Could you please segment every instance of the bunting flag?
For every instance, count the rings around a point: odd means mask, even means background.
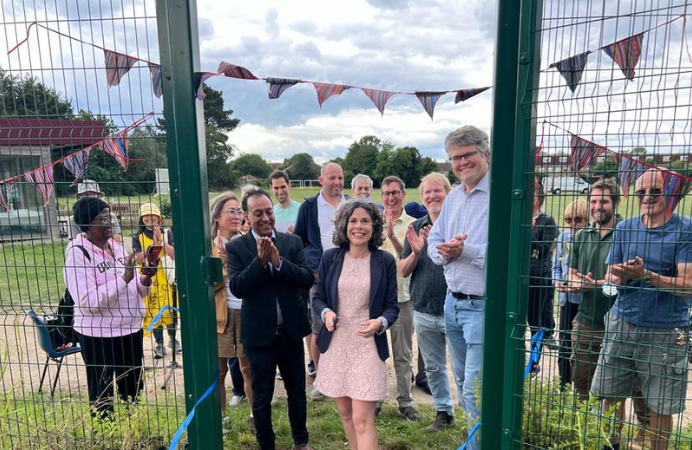
[[[154,94],[157,98],[161,98],[163,93],[162,82],[162,75],[161,66],[157,64],[149,64],[150,74],[152,85],[152,89]]]
[[[265,80],[269,84],[268,91],[268,95],[269,99],[277,99],[288,89],[296,84],[301,82],[301,80],[294,79],[278,78],[274,78],[270,77]]]
[[[130,70],[139,59],[130,56],[111,51],[111,50],[104,49],[107,80],[107,85],[110,87],[117,86],[120,82],[123,76],[128,73]]]
[[[635,68],[641,55],[642,43],[644,32],[621,40],[602,48],[607,55],[611,57],[620,68],[628,80],[632,80],[635,75],[634,67]]]
[[[368,96],[379,111],[383,116],[384,112],[385,106],[388,100],[396,94],[396,92],[376,90],[374,89],[361,88],[362,91]]]
[[[241,66],[239,66],[222,61],[219,66],[217,72],[229,77],[241,79],[252,80],[259,80],[249,70]]]
[[[312,82],[316,90],[318,103],[321,109],[322,104],[332,96],[335,95],[339,95],[350,87],[344,85],[324,83]]]
[[[440,98],[446,94],[446,90],[441,92],[416,92],[415,94],[432,120],[435,106],[437,102]]]
[[[34,186],[41,194],[44,198],[45,201],[44,206],[48,204],[50,196],[53,191],[53,183],[54,179],[53,172],[53,165],[51,164],[27,173],[24,176],[25,180],[34,185]]]
[[[206,96],[206,95],[203,90],[203,87],[206,80],[219,74],[212,72],[201,72],[200,75],[199,83],[198,87],[196,91],[196,95],[199,100],[204,100]]]
[[[112,137],[104,139],[102,142],[102,147],[106,153],[114,157],[121,166],[125,172],[129,166],[128,151],[129,151],[126,132],[122,131],[117,133]]]
[[[12,190],[14,186],[14,183],[9,182],[7,183],[0,184],[0,205],[5,211],[9,211],[11,202],[12,194]]]
[[[487,90],[491,87],[482,87],[484,88],[465,89],[456,91],[457,93],[455,99],[455,104],[466,101],[466,100]]]
[[[606,148],[589,141],[583,139],[576,135],[572,134],[571,143],[571,149],[572,169],[576,174],[588,165],[592,164],[593,160],[606,151]]]
[[[619,159],[618,166],[618,173],[623,196],[627,199],[629,188],[648,168],[646,164],[640,161],[625,155],[618,155],[615,160]]]
[[[663,188],[666,204],[666,210],[668,217],[672,214],[683,197],[689,192],[692,185],[692,180],[675,172],[667,170],[663,172]]]
[[[574,93],[581,79],[583,71],[588,61],[588,56],[592,51],[586,51],[586,52],[573,56],[550,65],[549,68],[556,68],[558,71],[567,82],[569,88]]]
[[[75,179],[73,185],[78,181],[85,176],[88,166],[88,162],[91,149],[84,149],[66,157],[62,161],[64,167],[68,170],[74,175]]]

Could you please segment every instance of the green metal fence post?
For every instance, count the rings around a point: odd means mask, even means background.
[[[499,0],[498,5],[498,19],[493,106],[493,124],[491,140],[491,186],[486,285],[487,294],[484,342],[482,392],[482,449],[518,449],[522,431],[523,368],[526,354],[522,338],[525,331],[528,263],[530,239],[530,220],[533,192],[532,174],[535,143],[535,123],[532,114],[537,93],[540,58],[540,34],[532,32],[540,25],[542,0]]]
[[[184,373],[186,404],[188,412],[217,377],[218,358],[213,284],[210,273],[210,242],[205,141],[202,104],[194,96],[194,73],[200,71],[196,0],[157,0],[157,17],[164,97],[164,114],[166,121],[168,162],[176,248],[176,267],[184,349]],[[198,406],[195,417],[188,429],[189,449],[222,449],[222,437],[219,392],[217,388],[213,395]]]

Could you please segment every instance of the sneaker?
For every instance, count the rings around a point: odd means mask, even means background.
[[[310,361],[307,366],[307,374],[311,377],[316,377],[316,369],[315,365],[313,361]]]
[[[314,401],[319,401],[324,399],[326,397],[316,388],[309,393],[309,395],[310,399]]]
[[[407,406],[409,407],[400,407],[399,410],[399,414],[405,418],[409,421],[414,421],[412,422],[420,421],[422,418],[419,412],[412,406]]]
[[[432,424],[427,427],[423,428],[422,432],[428,433],[432,433],[448,428],[455,426],[455,418],[451,413],[443,411],[438,411],[435,420]]]
[[[164,347],[162,343],[158,343],[155,345],[154,352],[154,357],[155,359],[159,359],[163,358],[166,352]]]
[[[244,402],[246,401],[246,396],[244,395],[238,396],[240,395],[233,395],[228,404],[231,407],[235,407],[239,406]]]
[[[383,402],[379,402],[378,400],[375,411],[375,415],[376,417],[379,416],[382,411],[382,408]]]
[[[282,376],[279,369],[277,367],[276,375],[276,379],[281,380],[283,380]]]
[[[175,339],[176,340],[170,340],[168,344],[169,348],[176,353],[180,353],[182,352],[182,348],[181,344],[179,340]]]
[[[278,398],[279,397],[273,396],[271,401],[270,404],[273,405],[277,403],[278,402]]]
[[[538,377],[538,375],[541,371],[540,365],[537,363],[533,363],[530,370],[530,374],[532,379],[534,379]]]
[[[251,434],[255,435],[256,434],[256,430],[253,416],[249,416],[248,419],[248,428]]]

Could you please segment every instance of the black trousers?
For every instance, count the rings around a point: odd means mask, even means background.
[[[560,311],[559,338],[558,368],[561,386],[572,383],[571,366],[572,341],[571,334],[573,321],[579,310],[579,305],[567,301]]]
[[[305,361],[302,339],[297,341],[290,338],[284,331],[277,335],[269,345],[260,347],[244,347],[251,366],[253,401],[252,407],[256,432],[256,438],[261,450],[275,450],[275,436],[272,425],[271,412],[271,403],[274,392],[276,371],[277,365],[281,373],[288,398],[288,413],[294,444],[300,445],[308,443],[308,432],[306,427],[307,411]]]
[[[89,398],[93,416],[113,412],[114,392],[114,387],[117,383],[119,397],[124,401],[136,401],[139,394],[143,388],[143,331],[141,330],[136,333],[124,336],[107,338],[93,337],[77,334],[82,350],[82,354],[86,367],[87,381]]]
[[[544,328],[544,338],[551,338],[555,327],[553,312],[554,289],[551,278],[539,277],[531,277],[530,282],[528,303],[527,316],[527,320],[530,327],[532,336],[538,332],[540,328]]]

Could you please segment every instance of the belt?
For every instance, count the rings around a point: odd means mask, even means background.
[[[284,331],[284,325],[282,324],[278,324],[280,325],[277,325],[275,334],[278,335],[282,334]]]
[[[455,298],[461,300],[484,300],[485,298],[484,296],[472,295],[470,295],[458,292],[451,292],[450,290],[451,295]]]

